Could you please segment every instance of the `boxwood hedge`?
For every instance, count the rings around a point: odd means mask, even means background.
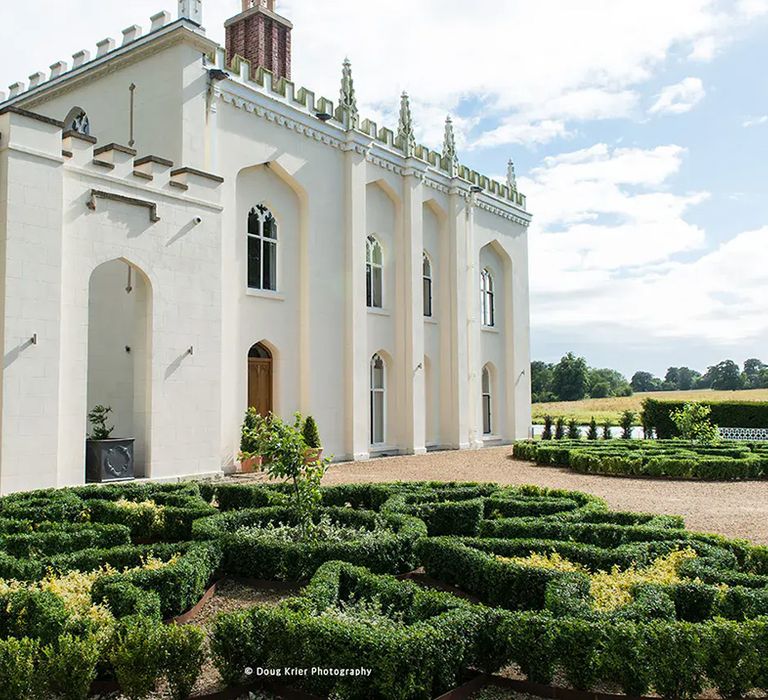
[[[735,480],[768,478],[768,445],[757,443],[730,443],[726,446],[717,445],[696,445],[680,440],[660,440],[632,441],[616,440],[600,442],[581,440],[565,440],[556,442],[526,441],[515,443],[513,447],[513,456],[518,459],[533,461],[537,464],[568,467],[577,472],[619,476],[625,476],[712,480]]]
[[[9,698],[37,698],[66,691],[75,698],[91,676],[118,677],[128,693],[138,698],[162,676],[184,688],[199,670],[199,637],[163,633],[161,621],[191,608],[211,581],[223,576],[311,581],[300,596],[280,606],[222,616],[213,638],[217,663],[227,682],[238,682],[247,665],[371,666],[371,677],[316,676],[307,682],[311,691],[359,697],[424,698],[450,687],[470,665],[493,671],[513,661],[534,681],[563,677],[574,687],[588,689],[608,682],[635,694],[653,691],[668,698],[686,698],[707,687],[730,697],[765,688],[768,605],[768,547],[685,530],[681,517],[612,511],[603,500],[586,494],[529,486],[418,483],[360,484],[324,487],[321,532],[330,520],[348,529],[326,540],[296,542],[285,534],[296,521],[283,486],[226,483],[136,484],[39,491],[0,498],[0,578],[17,581],[0,588],[0,686]],[[609,611],[597,607],[591,582],[599,572],[641,570],[678,550],[687,550],[672,580],[633,584],[628,601]],[[615,442],[600,448],[604,458],[649,464],[655,459],[682,460],[694,452],[677,441],[648,446]],[[68,576],[87,578],[92,602],[111,619],[77,613],[49,581]],[[477,598],[479,604],[380,575],[404,572],[423,565],[428,576]],[[514,449],[547,464],[558,458],[578,463],[580,445],[565,441],[551,445],[520,443]],[[758,445],[700,447],[695,452],[700,463],[762,459]],[[149,648],[158,650],[147,664]],[[558,566],[554,553],[569,566]]]

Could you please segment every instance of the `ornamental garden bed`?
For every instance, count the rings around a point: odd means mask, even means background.
[[[430,699],[461,685],[479,671],[491,674],[513,667],[519,679],[553,688],[690,698],[706,691],[728,697],[763,694],[768,684],[768,548],[685,529],[680,517],[611,511],[601,499],[581,493],[535,487],[502,487],[491,484],[364,484],[322,488],[311,536],[303,535],[286,486],[188,483],[169,485],[116,485],[43,491],[0,497],[0,696],[10,699],[87,698],[94,680],[138,699],[243,692],[247,668],[370,668],[371,676],[322,674],[265,680],[324,697]],[[419,567],[425,572],[408,581],[395,578]],[[206,591],[218,581],[217,592],[196,608]],[[284,687],[265,688],[279,696]]]
[[[523,441],[513,444],[513,458],[534,462],[540,465],[566,467],[580,473],[620,476],[708,480],[719,481],[768,478],[768,444],[759,442],[742,442],[716,443],[711,445],[695,444],[681,440],[647,440],[639,441],[619,440],[599,441],[577,440],[560,440],[556,441]]]

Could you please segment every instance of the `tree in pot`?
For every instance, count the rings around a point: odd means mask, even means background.
[[[316,462],[321,458],[323,450],[316,422],[312,416],[308,416],[304,422],[302,433],[306,447],[305,457],[308,462]]]
[[[241,432],[240,452],[238,456],[240,463],[240,472],[245,473],[251,473],[261,468],[263,463],[265,436],[270,428],[271,414],[265,417],[258,413],[255,408],[249,408],[246,412]]]
[[[109,418],[112,408],[97,404],[88,414],[88,419],[91,425],[91,433],[86,441],[86,482],[95,483],[112,481],[129,480],[134,478],[134,438],[111,438],[115,426],[108,426]]]

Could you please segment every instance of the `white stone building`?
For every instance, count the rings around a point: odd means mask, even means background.
[[[122,42],[104,39],[93,56],[85,50],[14,87],[0,98],[0,334],[4,348],[0,411],[0,491],[83,483],[87,410],[96,404],[112,405],[117,436],[135,437],[137,473],[154,478],[210,474],[231,468],[237,456],[241,418],[248,404],[289,417],[295,411],[316,416],[327,453],[340,460],[398,453],[423,453],[427,448],[469,449],[526,437],[530,424],[529,321],[526,200],[516,189],[512,167],[505,185],[458,165],[450,120],[441,154],[416,145],[407,95],[396,133],[359,117],[349,63],[344,63],[340,99],[336,104],[290,82],[290,23],[274,12],[274,0],[243,0],[243,11],[227,23],[227,50],[205,37],[200,0],[181,0],[178,20],[159,12],[145,35],[137,25],[124,30]]]

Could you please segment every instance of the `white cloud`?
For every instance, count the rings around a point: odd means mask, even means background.
[[[521,180],[535,214],[531,235],[532,314],[539,329],[577,333],[587,327],[593,336],[633,339],[684,338],[725,344],[762,336],[768,338],[768,318],[765,314],[765,290],[768,286],[768,270],[761,252],[768,241],[768,227],[742,233],[711,251],[705,252],[705,231],[685,219],[690,210],[709,196],[705,191],[678,195],[668,191],[670,180],[680,171],[686,150],[672,144],[651,149],[609,147],[603,144],[546,159],[543,165]]]
[[[337,97],[341,62],[346,54],[352,59],[363,116],[393,113],[402,88],[410,91],[416,111],[431,119],[433,108],[440,116],[437,124],[424,124],[422,138],[434,143],[439,134],[445,111],[452,110],[468,98],[480,102],[481,128],[490,132],[482,143],[490,145],[528,138],[541,141],[570,134],[572,121],[631,115],[636,106],[636,91],[676,49],[701,54],[708,41],[712,48],[733,35],[744,22],[766,12],[764,0],[700,0],[612,0],[514,2],[447,0],[391,0],[384,5],[356,0],[335,0],[331,3],[283,0],[277,8],[294,22],[293,74],[297,82],[333,99]],[[129,3],[95,3],[90,0],[71,0],[66,4],[47,2],[44,14],[33,12],[23,3],[4,3],[3,23],[15,29],[4,38],[3,51],[7,60],[0,62],[0,85],[10,84],[108,35],[119,36],[121,28],[137,22],[147,27],[149,15],[162,8],[177,13],[174,0],[133,0]],[[210,37],[222,42],[224,20],[238,11],[238,0],[204,0],[204,20]]]
[[[664,87],[657,97],[656,101],[648,111],[652,114],[681,114],[689,111],[699,103],[706,95],[706,91],[700,78],[687,77],[678,83]]]
[[[763,115],[758,117],[752,117],[747,119],[743,122],[742,126],[746,128],[762,125],[768,123],[768,115]]]

